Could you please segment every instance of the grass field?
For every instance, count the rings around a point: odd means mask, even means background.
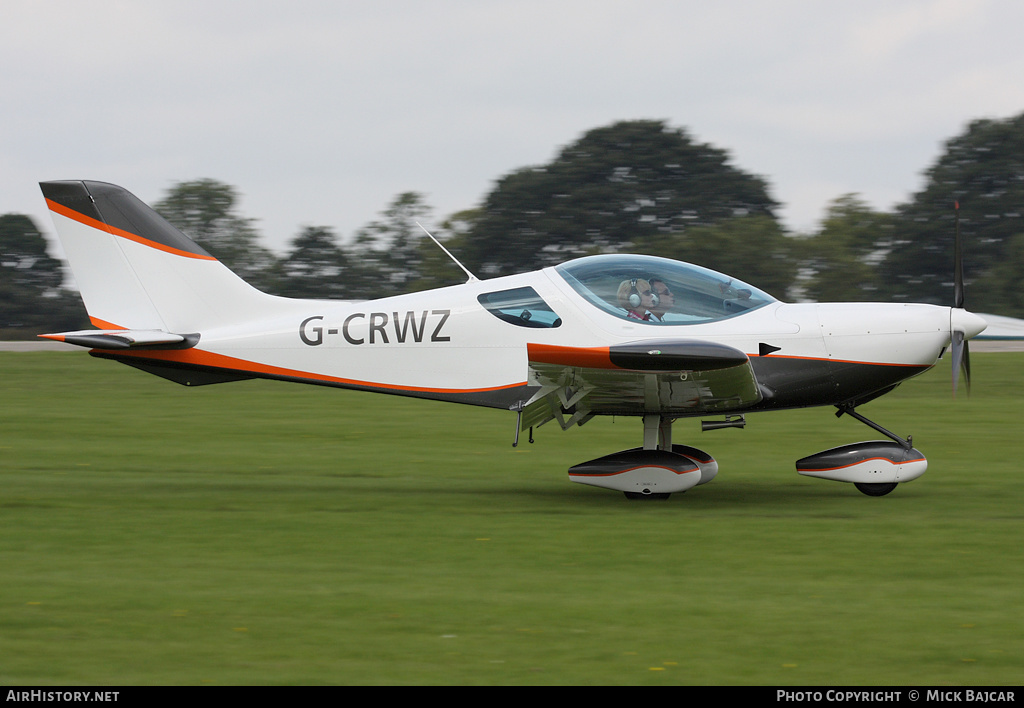
[[[722,467],[716,481],[664,502],[628,502],[621,494],[572,484],[565,473],[572,464],[640,443],[637,419],[599,420],[564,434],[553,425],[538,430],[536,444],[512,449],[515,417],[507,413],[354,392],[254,381],[190,389],[79,353],[0,353],[0,684],[9,685],[84,684],[696,684],[1020,685],[1024,673],[1024,485],[1021,474],[1024,354],[975,354],[973,396],[951,400],[948,363],[860,410],[897,433],[910,434],[931,463],[926,475],[883,498],[868,498],[847,485],[797,476],[794,460],[834,445],[879,437],[862,425],[827,408],[749,416],[747,428],[700,433],[696,420],[676,423],[676,439],[710,451]]]

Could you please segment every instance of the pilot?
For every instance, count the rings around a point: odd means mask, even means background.
[[[649,282],[655,297],[655,306],[651,309],[652,321],[664,322],[666,313],[670,311],[674,308],[674,296],[671,290],[663,280],[656,278],[651,278]]]
[[[643,279],[635,278],[622,281],[617,292],[617,298],[619,306],[626,310],[628,318],[647,321],[651,320],[651,311],[657,303],[649,282]]]

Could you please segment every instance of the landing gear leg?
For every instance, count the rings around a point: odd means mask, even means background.
[[[841,404],[836,406],[837,410],[836,417],[841,417],[843,414],[847,414],[898,443],[908,450],[912,449],[912,436],[909,436],[905,439],[888,430],[855,411],[855,407],[850,404]]]
[[[665,416],[650,414],[643,417],[644,430],[643,445],[643,450],[672,450],[672,418]],[[623,492],[627,499],[634,500],[666,500],[671,497],[671,493],[664,493],[654,492],[647,488],[640,492],[627,491]]]

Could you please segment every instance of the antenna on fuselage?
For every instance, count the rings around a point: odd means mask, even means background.
[[[415,222],[433,242],[468,276],[468,282],[479,280],[460,262],[424,227],[419,222]]]

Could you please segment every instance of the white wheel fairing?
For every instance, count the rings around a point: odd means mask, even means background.
[[[850,444],[834,448],[803,458],[796,463],[797,471],[801,475],[852,483],[873,484],[901,483],[913,480],[923,475],[927,468],[927,460],[919,450],[905,447],[894,441],[873,441]]]
[[[676,455],[689,459],[692,463],[696,465],[701,475],[698,485],[706,484],[714,479],[717,475],[719,468],[717,461],[707,452],[691,446],[680,444],[673,444],[671,452]],[[633,454],[643,451],[643,448],[639,447],[627,451]]]
[[[569,471],[570,481],[623,492],[650,493],[659,494],[685,491],[701,483],[701,471],[697,464],[685,456],[662,450],[645,450],[641,448],[616,453],[574,466]]]
[[[702,450],[694,447],[678,444],[673,444],[672,449],[673,453],[685,456],[697,465],[701,473],[700,485],[706,484],[716,477],[719,469],[717,461],[710,455]]]

